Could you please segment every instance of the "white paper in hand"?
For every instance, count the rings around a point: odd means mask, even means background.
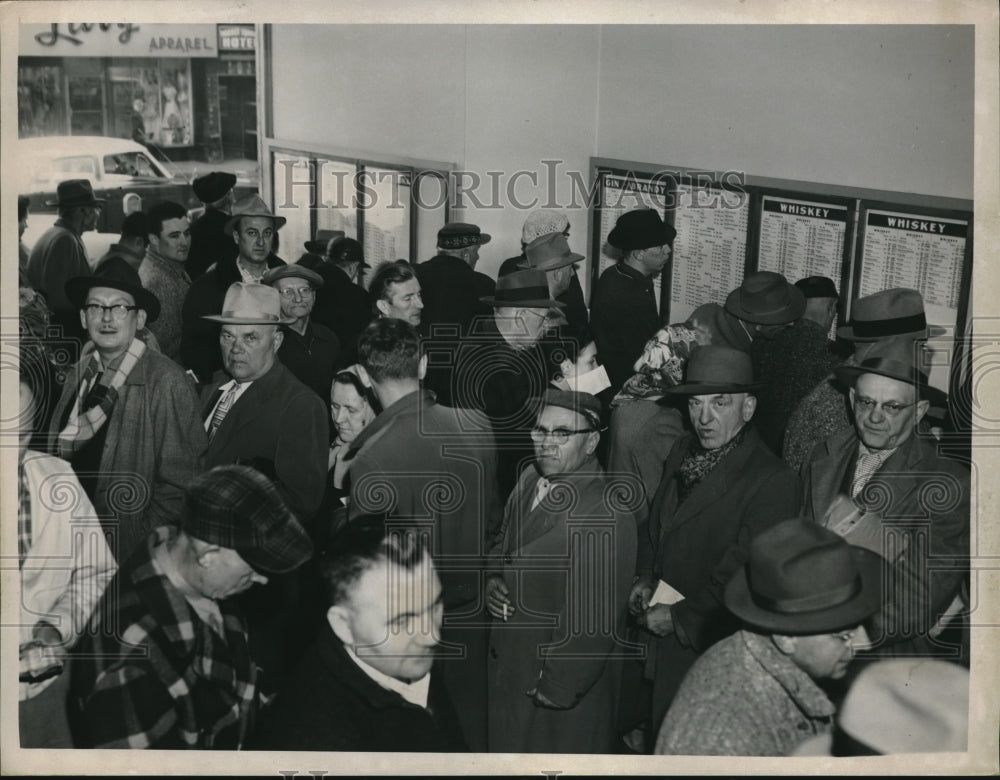
[[[649,602],[650,606],[661,604],[671,605],[684,599],[684,595],[662,580],[660,580]]]

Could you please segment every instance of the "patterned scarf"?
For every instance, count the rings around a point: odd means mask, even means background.
[[[747,428],[745,425],[729,442],[718,448],[707,451],[695,438],[690,449],[678,469],[677,475],[678,487],[678,505],[682,504],[699,483],[731,452],[744,440]]]
[[[58,437],[58,455],[68,460],[85,445],[100,429],[106,421],[117,400],[119,388],[124,384],[129,374],[146,350],[146,346],[140,339],[134,338],[126,351],[107,365],[102,373],[93,342],[89,342],[84,348],[82,359],[87,361],[77,397],[66,426]],[[99,379],[84,398],[81,391],[99,374]]]

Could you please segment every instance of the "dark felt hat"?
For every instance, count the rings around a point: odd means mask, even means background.
[[[533,405],[540,409],[545,406],[554,406],[571,410],[580,414],[587,418],[589,422],[597,428],[600,424],[602,412],[602,406],[600,400],[590,393],[579,391],[568,391],[553,389],[547,389],[542,397],[534,399]]]
[[[245,465],[221,465],[199,475],[189,484],[184,495],[180,524],[186,533],[201,540],[237,551],[245,561],[258,571],[277,574],[292,571],[311,557],[313,548],[310,538],[286,504],[271,481],[257,470]]]
[[[838,299],[839,297],[836,287],[833,281],[827,277],[821,276],[811,276],[799,280],[795,282],[795,286],[802,292],[806,299],[817,298],[831,298]]]
[[[757,629],[786,635],[806,635],[830,632],[858,625],[880,609],[884,559],[875,552],[849,545],[842,537],[818,524],[792,518],[763,531],[751,542],[748,561],[728,582],[724,597],[725,605],[733,614]]]
[[[322,229],[317,231],[316,235],[314,240],[304,241],[304,247],[309,251],[321,255],[325,255],[332,241],[342,238],[346,235],[344,231],[340,230],[330,230]]]
[[[437,246],[444,249],[461,249],[466,247],[486,244],[492,239],[492,235],[481,232],[479,226],[467,223],[453,222],[445,225],[438,231]]]
[[[658,212],[652,209],[639,209],[624,213],[617,220],[615,226],[608,235],[608,242],[611,246],[625,251],[638,250],[669,244],[676,237],[676,231],[673,226],[665,222]]]
[[[746,276],[741,285],[730,293],[725,303],[726,310],[740,319],[751,323],[765,325],[782,325],[800,318],[805,310],[805,297],[802,291],[788,282],[782,274],[768,271],[759,271]]]
[[[919,368],[919,355],[923,348],[921,342],[907,336],[897,336],[882,340],[872,345],[864,359],[856,366],[840,366],[834,369],[837,378],[845,387],[853,387],[858,377],[864,374],[876,374],[915,386],[919,395],[926,395],[928,388],[928,375]]]
[[[361,244],[356,240],[352,238],[342,236],[332,240],[327,249],[327,254],[331,262],[337,263],[341,262],[346,263],[359,262],[361,268],[370,268],[371,266],[364,259],[364,254]]]
[[[273,285],[278,280],[283,278],[294,277],[301,278],[309,282],[317,290],[323,286],[324,282],[323,278],[317,273],[301,263],[293,263],[275,267],[269,270],[262,276],[262,283],[268,285]]]
[[[838,329],[836,334],[842,339],[858,342],[872,342],[892,336],[906,335],[912,338],[927,338],[944,334],[945,329],[927,323],[922,296],[917,290],[905,288],[893,288],[854,300],[851,306],[851,321]]]
[[[237,179],[235,174],[219,171],[214,171],[195,178],[192,185],[195,195],[204,203],[212,203],[221,199],[235,186]]]
[[[119,290],[127,293],[133,297],[137,306],[146,312],[146,324],[154,322],[159,315],[161,308],[158,298],[150,291],[143,287],[137,271],[123,258],[114,254],[99,264],[92,275],[71,278],[65,283],[64,290],[69,301],[78,309],[83,308],[88,292],[95,287],[103,287]]]
[[[564,307],[564,304],[549,297],[549,290],[545,272],[534,269],[525,269],[501,277],[497,280],[494,297],[481,297],[480,301],[495,307],[514,307],[541,308]]]
[[[92,185],[88,179],[70,179],[57,183],[57,199],[53,201],[46,201],[46,206],[55,206],[61,208],[66,208],[86,206],[98,206],[107,201],[103,198],[98,198],[94,196]]]
[[[753,392],[764,387],[763,383],[754,383],[751,358],[747,353],[730,347],[717,345],[702,345],[696,347],[691,353],[685,368],[685,381],[677,386],[664,388],[663,392],[670,395],[706,395]]]

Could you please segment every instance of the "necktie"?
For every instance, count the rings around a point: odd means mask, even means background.
[[[860,493],[871,477],[881,465],[881,458],[878,454],[874,454],[865,452],[861,454],[857,461],[854,479],[852,485],[852,498],[855,498]]]
[[[103,375],[103,371],[99,371],[93,378],[88,387],[80,409],[81,413],[85,413],[99,404],[106,391],[102,392],[100,388],[100,381]]]
[[[531,507],[532,511],[541,503],[549,492],[550,482],[544,478],[540,478],[536,486],[536,494]]]
[[[231,388],[225,393],[216,407],[210,425],[208,438],[210,443],[234,401],[235,396],[241,384],[234,382]]]

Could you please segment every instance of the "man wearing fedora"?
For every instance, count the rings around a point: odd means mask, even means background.
[[[78,311],[79,322],[90,336],[79,362],[71,371],[49,423],[55,454],[69,461],[102,519],[112,550],[120,562],[157,526],[177,523],[184,488],[201,469],[208,441],[199,423],[197,399],[192,383],[179,366],[137,338],[136,333],[160,314],[159,300],[141,285],[137,272],[122,258],[113,258],[100,265],[94,274],[68,280],[65,293]]]
[[[780,455],[787,419],[800,399],[843,361],[830,349],[831,343],[827,336],[829,324],[825,330],[813,320],[804,317],[810,301],[801,287],[789,283],[783,275],[774,272],[762,271],[747,276],[739,288],[730,294],[726,302],[726,309],[747,324],[753,335],[751,350],[755,375],[768,386],[761,391],[755,423],[766,445],[776,454]],[[830,291],[825,287],[817,291],[824,293]]]
[[[322,277],[324,284],[318,291],[312,319],[333,331],[340,343],[343,357],[341,365],[351,365],[356,362],[357,338],[371,320],[370,302],[367,293],[359,281],[361,273],[371,267],[365,261],[362,246],[357,240],[343,236],[341,231],[321,231],[317,235],[317,243],[325,233],[331,234],[322,254],[324,261],[313,269]],[[306,242],[307,247],[314,242]]]
[[[421,314],[420,330],[422,334],[430,339],[430,349],[440,348],[443,358],[429,365],[423,385],[436,393],[441,404],[450,405],[454,365],[454,346],[457,339],[463,338],[469,333],[474,317],[490,314],[490,308],[481,302],[479,298],[491,296],[496,288],[491,278],[474,270],[479,258],[480,247],[490,242],[492,237],[473,224],[452,222],[443,226],[438,232],[437,241],[438,252],[434,257],[418,264],[414,269],[419,280],[424,308]]]
[[[250,465],[271,479],[288,508],[305,527],[311,524],[324,495],[329,437],[326,409],[323,401],[276,358],[284,336],[279,326],[290,324],[292,318],[281,315],[281,296],[273,287],[255,283],[235,282],[227,293],[220,313],[206,316],[222,325],[217,346],[221,348],[224,377],[202,391],[202,418],[209,440],[206,462],[207,467],[234,463]],[[295,630],[302,615],[297,605],[298,573],[275,578],[267,587],[244,597],[253,657],[264,672],[263,687],[270,692],[276,690],[299,647],[294,643]]]
[[[362,334],[359,343],[359,376],[372,389],[383,410],[352,440],[348,454],[350,487],[349,518],[382,513],[431,521],[431,547],[444,588],[445,628],[441,637],[452,649],[443,660],[443,677],[462,721],[468,745],[474,750],[485,750],[485,633],[480,602],[481,591],[480,576],[489,532],[497,527],[502,499],[496,492],[496,454],[488,420],[478,410],[446,407],[437,403],[433,393],[420,387],[427,365],[415,326],[396,318],[375,319]]]
[[[581,345],[587,341],[589,335],[588,320],[584,307],[582,319],[578,308],[572,305],[573,297],[569,294],[573,288],[572,281],[577,278],[578,263],[585,260],[584,256],[573,252],[569,248],[566,236],[559,232],[539,237],[524,247],[525,260],[520,267],[545,271],[549,287],[550,297],[558,301],[570,301],[564,308],[566,323],[563,327],[564,337],[576,339]]]
[[[748,354],[723,346],[698,346],[687,363],[684,383],[666,391],[670,397],[686,398],[692,432],[682,435],[671,449],[647,520],[640,523],[636,576],[628,607],[651,647],[643,678],[652,680],[651,726],[654,734],[689,667],[714,642],[737,629],[729,614],[722,607],[722,587],[745,559],[751,541],[764,530],[796,512],[801,498],[797,476],[764,446],[752,423],[760,384],[755,382]]]
[[[535,451],[535,466],[524,470],[506,506],[502,528],[490,555],[493,566],[485,587],[486,607],[492,618],[488,664],[489,750],[506,753],[610,753],[616,751],[616,706],[620,685],[620,658],[627,653],[624,628],[625,609],[636,552],[635,518],[626,502],[617,500],[614,483],[606,476],[597,459],[602,410],[600,401],[589,393],[548,389],[541,400],[541,409],[531,433]],[[556,562],[542,570],[531,559]],[[539,621],[538,615],[554,616],[554,620]]]
[[[222,310],[224,300],[231,285],[236,282],[260,282],[267,270],[285,263],[272,252],[277,232],[287,221],[284,217],[274,215],[259,196],[252,195],[233,206],[233,215],[227,219],[223,230],[237,246],[236,258],[220,257],[216,259],[215,267],[205,273],[194,282],[185,298],[182,313],[181,362],[194,373],[202,386],[212,382],[214,373],[223,367],[218,347],[219,328],[215,323],[206,319],[206,315],[214,315]]]
[[[534,459],[534,448],[529,433],[534,424],[538,411],[530,400],[539,398],[560,369],[560,362],[569,355],[549,334],[549,313],[554,309],[561,310],[564,306],[550,296],[545,272],[528,268],[498,279],[494,296],[483,297],[482,302],[492,307],[494,314],[458,346],[451,393],[454,407],[481,409],[490,421],[498,449],[498,486],[501,500],[505,500],[516,483],[520,471]]]
[[[92,185],[88,179],[70,179],[59,183],[57,187],[57,199],[45,205],[58,207],[58,218],[52,227],[45,231],[33,246],[27,265],[27,277],[32,287],[44,295],[52,312],[55,323],[63,327],[65,336],[77,339],[82,343],[86,336],[85,329],[80,328],[78,310],[66,296],[65,285],[71,278],[89,275],[91,270],[82,234],[95,228],[105,200],[94,196]]]
[[[235,597],[272,576],[292,571],[308,560],[313,550],[308,536],[269,480],[248,466],[225,465],[197,475],[186,488],[179,527],[163,527],[150,534],[131,559],[122,566],[96,610],[72,670],[73,701],[79,706],[81,733],[86,747],[130,749],[239,749],[251,734],[259,702],[259,675],[248,642],[247,625]]]
[[[875,343],[884,338],[900,336],[923,340],[943,333],[943,329],[927,323],[922,297],[918,291],[905,288],[892,288],[853,301],[851,308],[851,321],[837,329],[837,338],[854,345],[854,352],[844,360],[844,366],[856,366],[862,361]],[[854,427],[853,416],[845,393],[831,373],[814,386],[797,405],[790,415],[786,428],[782,456],[794,469],[799,470],[816,445],[833,434]]]
[[[660,729],[654,753],[680,755],[785,756],[808,738],[831,731],[835,707],[818,682],[844,678],[855,650],[864,647],[868,639],[863,623],[878,609],[884,561],[875,553],[849,544],[835,534],[814,524],[788,519],[760,534],[750,546],[748,561],[733,574],[724,587],[724,605],[746,627],[714,645],[691,667]]]
[[[621,214],[608,237],[608,244],[623,253],[622,260],[603,272],[591,296],[591,325],[597,344],[599,357],[607,368],[613,389],[617,392],[632,373],[632,368],[647,342],[661,325],[652,279],[667,266],[672,251],[670,246],[676,235],[676,230],[653,209],[638,209]]]
[[[191,232],[187,211],[181,204],[165,201],[155,205],[148,211],[148,244],[144,260],[139,268],[139,276],[144,286],[156,295],[161,305],[161,312],[155,323],[150,329],[156,337],[163,354],[179,363],[182,322],[181,316],[184,300],[190,287],[190,280],[185,270],[185,264],[191,245]]]
[[[539,238],[557,233],[569,238],[570,224],[565,212],[548,209],[536,209],[529,214],[522,225],[521,246],[521,254],[504,260],[498,271],[498,277],[505,276],[518,270],[530,267],[525,252],[527,246]],[[588,336],[589,314],[577,273],[567,274],[568,284],[564,291],[554,297],[559,302],[564,304],[564,310],[570,336],[577,339],[581,347]]]
[[[194,179],[192,186],[195,194],[206,206],[204,212],[191,226],[190,251],[185,263],[185,268],[191,281],[197,279],[213,264],[224,260],[229,261],[236,258],[237,248],[225,226],[229,219],[234,200],[234,189],[237,179],[234,174],[221,171],[213,171]]]
[[[275,288],[280,295],[282,316],[293,320],[282,327],[283,338],[277,357],[300,381],[315,391],[328,407],[332,382],[340,355],[340,345],[336,335],[323,325],[310,321],[318,290],[324,285],[322,277],[314,271],[298,264],[289,264],[269,270],[263,277],[263,282]]]
[[[877,616],[872,637],[878,653],[906,655],[956,654],[955,642],[939,637],[950,617],[961,610],[961,590],[969,565],[970,513],[970,474],[964,466],[939,454],[936,439],[918,431],[918,424],[929,409],[927,376],[920,368],[921,345],[905,335],[877,341],[858,365],[837,368],[836,377],[847,389],[854,416],[854,428],[828,438],[816,446],[802,469],[804,489],[803,516],[845,537],[850,543],[865,546],[883,555],[892,567],[883,609]]]

